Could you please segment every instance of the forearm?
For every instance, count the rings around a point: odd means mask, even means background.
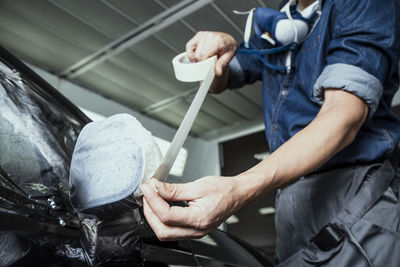
[[[365,119],[367,112],[365,109],[353,116],[349,116],[349,109],[342,106],[336,106],[324,110],[306,127],[290,139],[267,158],[260,163],[249,170],[235,177],[239,190],[240,200],[246,203],[264,193],[280,187],[285,184],[290,183],[302,176],[309,173],[326,162],[334,155],[352,142],[362,124]]]

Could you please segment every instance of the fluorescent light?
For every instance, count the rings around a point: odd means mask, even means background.
[[[169,174],[179,177],[183,176],[183,174],[188,154],[188,153],[187,149],[183,148],[181,148],[175,161]],[[93,121],[100,121],[107,118],[99,114],[85,109],[81,107],[80,106],[81,111]],[[158,146],[159,146],[162,155],[165,155],[171,143],[163,139],[157,137],[153,135],[154,136]]]
[[[270,215],[275,213],[275,208],[273,207],[263,207],[265,208],[261,208],[257,211],[259,211],[259,214],[264,215]]]
[[[217,246],[217,244],[209,235],[205,235],[205,236],[198,240],[199,241],[207,244],[213,246]]]
[[[264,160],[266,158],[270,155],[270,152],[267,151],[265,152],[254,154],[254,158],[260,161]]]
[[[234,215],[233,215],[227,219],[226,222],[228,224],[232,224],[239,223],[239,219]]]

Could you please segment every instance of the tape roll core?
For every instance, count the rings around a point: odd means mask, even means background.
[[[213,69],[215,64],[217,57],[218,56],[214,56],[202,61],[198,62],[191,62],[186,55],[186,51],[173,58],[172,62],[176,79],[185,82],[190,82],[203,81],[212,67]]]

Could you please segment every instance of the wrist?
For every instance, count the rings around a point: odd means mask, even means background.
[[[223,72],[221,76],[216,76],[211,86],[210,85],[209,93],[218,94],[222,92],[227,88],[229,78],[230,70],[228,65]]]
[[[251,170],[240,174],[234,177],[233,178],[236,184],[235,189],[235,194],[238,198],[241,203],[241,206],[244,206],[256,199],[260,196],[270,191],[269,186],[269,181],[271,180],[268,176],[263,173],[257,172]]]

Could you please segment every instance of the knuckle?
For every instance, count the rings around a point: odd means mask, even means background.
[[[197,229],[201,229],[201,228],[203,225],[203,220],[202,218],[194,217],[196,218],[192,218],[192,221],[191,219],[193,226]]]
[[[201,60],[205,58],[206,56],[205,52],[203,51],[202,50],[199,54],[199,59]]]
[[[201,221],[200,221],[198,225],[198,229],[202,230],[207,229],[210,227],[210,221],[208,220],[203,220]]]
[[[154,232],[157,238],[160,239],[161,235],[161,233],[157,230],[159,229],[154,229]]]
[[[175,185],[174,184],[170,184],[169,188],[168,186],[169,195],[173,198],[177,197],[177,189]]]
[[[199,37],[200,39],[203,34],[203,32],[202,31],[198,31],[195,35],[194,38],[198,39]]]
[[[168,223],[170,219],[168,214],[162,214],[159,219],[161,219],[159,220],[165,224],[167,224]]]
[[[157,235],[157,238],[161,241],[167,241],[167,236],[165,234],[161,234],[161,233]]]

